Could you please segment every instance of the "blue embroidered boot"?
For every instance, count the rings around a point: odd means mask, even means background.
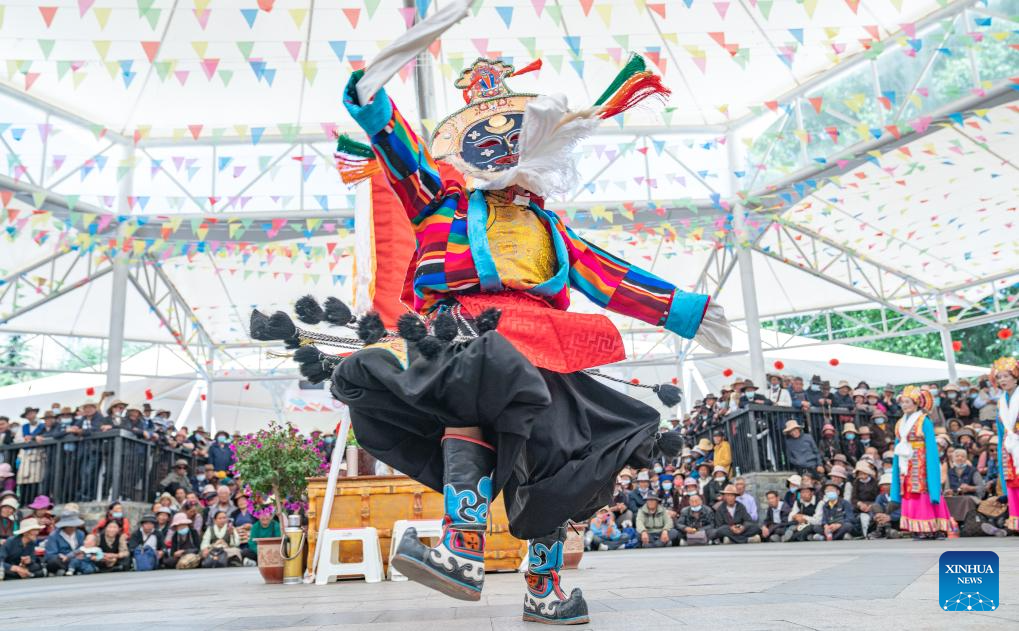
[[[445,436],[442,441],[444,461],[444,500],[445,510],[442,539],[436,547],[429,548],[420,541],[415,528],[408,528],[401,540],[391,562],[396,569],[410,579],[457,599],[479,601],[484,581],[484,547],[495,460],[495,451],[484,442],[453,436]]]
[[[557,625],[585,624],[589,622],[588,608],[580,589],[575,587],[568,596],[560,588],[560,573],[563,563],[563,548],[566,537],[566,527],[562,526],[550,535],[532,540],[529,545],[528,558],[528,567],[525,577],[527,584],[527,592],[525,596],[523,616],[523,621]]]

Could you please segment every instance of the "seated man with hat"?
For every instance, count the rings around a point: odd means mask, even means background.
[[[715,510],[715,530],[713,534],[715,540],[720,540],[723,544],[730,543],[760,543],[762,531],[760,527],[751,517],[745,506],[736,500],[740,493],[734,485],[729,484],[722,491],[722,501]]]
[[[785,435],[786,453],[789,468],[800,473],[807,471],[823,472],[821,457],[818,447],[811,436],[804,434],[798,422],[794,419],[789,419],[785,424],[783,431]]]
[[[892,482],[892,476],[890,468],[886,473],[882,474],[878,482],[879,494],[868,510],[873,530],[865,536],[869,539],[876,539],[880,538],[897,539],[901,536],[899,529],[899,520],[901,516],[898,503],[892,502],[890,498],[890,490]]]
[[[702,497],[697,494],[688,496],[688,505],[682,509],[676,523],[680,545],[706,545],[714,540],[715,516],[714,512],[710,507],[705,505]]]
[[[842,498],[839,484],[833,480],[829,480],[824,487],[825,492],[821,506],[822,515],[820,527],[815,526],[813,539],[817,541],[828,540],[852,539],[852,532],[856,525],[856,518],[852,507],[848,501]]]
[[[42,526],[37,519],[31,517],[22,521],[19,527],[0,549],[0,561],[2,565],[5,579],[37,578],[46,575],[43,567],[35,553],[36,541],[41,530]]]
[[[44,559],[48,574],[60,576],[64,575],[69,568],[74,556],[73,552],[83,545],[85,533],[82,529],[85,523],[76,511],[62,511],[60,517],[54,526],[56,532],[46,538]]]
[[[728,483],[728,475],[727,471],[724,467],[716,465],[712,472],[712,479],[703,487],[702,492],[706,504],[714,508],[716,503],[721,499],[721,495]]]
[[[165,542],[159,535],[156,516],[151,513],[146,513],[141,517],[138,529],[133,532],[128,542],[128,548],[134,561],[136,571],[157,569],[164,555]]]
[[[661,507],[659,497],[653,494],[648,496],[644,504],[636,514],[636,530],[638,534],[641,547],[647,548],[651,547],[655,548],[668,546],[677,542],[679,534],[675,528],[673,519],[665,509]]]
[[[853,505],[859,516],[859,529],[853,533],[857,536],[867,536],[871,523],[871,517],[869,513],[872,505],[879,495],[879,487],[876,468],[868,460],[860,460],[854,469],[854,478],[849,493]]]
[[[173,486],[184,489],[184,493],[189,493],[196,489],[192,484],[191,477],[189,474],[189,466],[184,458],[178,458],[173,464],[173,470],[166,474],[159,482],[159,487],[164,490],[169,490]]]

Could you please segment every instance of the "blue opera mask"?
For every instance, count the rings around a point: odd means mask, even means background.
[[[518,146],[525,106],[536,95],[515,93],[509,90],[503,80],[514,73],[514,67],[498,60],[480,59],[463,71],[453,85],[463,91],[466,106],[444,119],[437,125],[431,141],[431,153],[438,159],[457,158],[470,168],[479,171],[501,171],[515,166],[518,161]]]
[[[468,128],[464,136],[460,158],[468,164],[480,170],[491,171],[503,170],[515,165],[518,160],[518,145],[521,129],[522,113],[512,113],[507,115],[498,114],[488,119],[477,122]]]

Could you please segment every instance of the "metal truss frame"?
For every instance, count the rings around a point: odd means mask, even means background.
[[[835,331],[830,328],[830,309],[812,315],[829,319],[825,336],[817,336],[817,343],[864,341],[903,334],[937,331],[945,335],[960,329],[1019,316],[1019,310],[1000,295],[1019,280],[1019,270],[954,287],[937,288],[907,274],[885,266],[805,228],[786,222],[769,224],[763,214],[754,215],[766,224],[749,247],[761,254],[801,270],[858,295],[864,305],[877,306],[886,314],[880,327],[861,324],[859,334]],[[0,325],[112,271],[111,260],[88,250],[52,255],[12,273],[0,281],[0,309],[7,303],[14,305]],[[223,344],[217,347],[158,262],[148,259],[132,264],[129,279],[176,341],[166,346],[179,348],[204,378],[214,380],[213,349],[223,352]],[[750,192],[744,198],[735,193],[720,199],[737,208],[745,201],[778,200],[786,193],[802,198],[802,185],[856,168],[862,161],[855,157],[873,149],[887,150],[916,140],[921,135],[911,131],[895,138],[888,134],[879,139],[832,151],[821,165],[811,165],[804,151],[799,170],[782,179],[755,188],[757,171],[737,183]],[[808,96],[823,85],[869,65],[873,74],[875,94],[880,94],[880,78],[876,61],[863,52],[774,99],[790,105],[789,113],[775,120],[803,132],[802,109]],[[662,126],[599,129],[596,135],[651,139],[664,135],[729,135],[767,114],[748,114],[724,125]],[[0,174],[0,187],[14,191],[23,198],[43,196],[43,210],[67,213],[69,208],[100,214],[111,214],[82,202],[70,203],[67,197],[54,192],[53,187],[69,175],[51,184],[27,174],[22,181]],[[737,247],[730,239],[712,252],[697,280],[694,291],[716,294],[736,268]],[[1007,80],[977,96],[967,96],[931,114],[935,119],[957,111],[996,105],[1019,97]],[[11,87],[0,84],[0,92],[45,113],[47,118],[88,130],[94,122]],[[912,25],[919,32],[945,19],[967,19],[969,13],[991,15],[973,0],[955,0]],[[261,143],[287,145],[276,164],[299,148],[302,154],[308,148],[324,159],[328,157],[314,145],[325,140],[320,134],[266,135]],[[122,132],[107,129],[105,153],[114,143],[143,152],[179,142],[168,138],[134,139]],[[234,212],[222,207],[209,211],[184,185],[170,178],[203,212],[172,214],[177,217],[195,219],[211,217],[261,219],[263,214]],[[248,143],[246,139],[222,138],[185,141],[188,147],[212,146],[214,164],[216,147]],[[287,214],[290,219],[339,218],[340,212],[306,211],[302,210]],[[666,156],[714,194],[718,192],[667,149]],[[699,357],[692,342],[684,341],[678,348],[679,357]],[[905,104],[885,116],[884,124],[898,123],[905,111]],[[910,94],[915,92],[933,63],[934,53],[913,83]],[[779,216],[790,204],[777,201],[766,210]],[[28,302],[15,301],[15,297],[29,289],[38,297]],[[980,81],[978,63],[971,55],[974,86]],[[984,299],[973,301],[965,299],[982,286]],[[657,360],[647,355],[626,364],[635,365]],[[945,299],[962,306],[951,312],[942,306]],[[662,332],[658,329],[630,329],[630,334]],[[728,169],[733,172],[739,166],[730,153]],[[701,205],[721,214],[719,207],[707,202]],[[658,21],[650,11],[647,16],[657,30]],[[884,41],[893,41],[903,33],[888,34]],[[250,188],[262,175],[258,173],[246,184]],[[104,231],[117,230],[117,221],[112,221]],[[428,86],[421,85],[418,91],[426,98]],[[835,163],[844,158],[849,161],[839,168]],[[676,354],[671,354],[667,363],[675,364]],[[925,133],[936,131],[937,125],[930,125]],[[134,235],[145,237],[142,227]],[[918,326],[906,329],[909,320]],[[667,56],[673,54],[665,41]],[[743,1],[739,8],[749,13]],[[0,333],[12,331],[4,325]],[[843,308],[836,312],[847,318]],[[764,30],[761,35],[772,44]]]
[[[93,281],[111,272],[113,268],[112,262],[107,258],[90,249],[86,249],[53,254],[9,274],[0,280],[0,324],[4,324],[34,309],[88,284]],[[21,297],[25,291],[30,291],[32,297],[26,300]]]

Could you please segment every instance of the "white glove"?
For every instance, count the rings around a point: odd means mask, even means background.
[[[732,335],[731,328],[725,316],[723,306],[711,299],[707,308],[699,328],[693,340],[712,353],[722,353],[732,351]]]
[[[413,60],[448,29],[468,15],[471,7],[477,0],[453,0],[428,18],[412,26],[378,54],[368,67],[356,86],[357,96],[361,105],[367,105],[382,86],[398,73],[400,69]]]

